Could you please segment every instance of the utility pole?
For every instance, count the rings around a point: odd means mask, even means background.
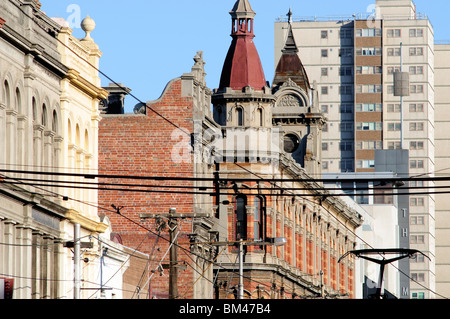
[[[74,225],[74,299],[79,299],[80,297],[80,251],[81,253],[80,246],[80,224],[76,223]]]
[[[178,268],[180,267],[178,264],[178,242],[176,232],[177,227],[178,229],[178,219],[191,218],[206,218],[211,217],[210,214],[193,213],[191,214],[176,213],[176,208],[170,208],[169,213],[153,214],[139,214],[140,218],[144,219],[153,218],[167,217],[169,219],[168,223],[169,233],[170,247],[169,276],[169,299],[176,299],[178,296]]]

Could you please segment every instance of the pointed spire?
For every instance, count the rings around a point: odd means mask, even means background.
[[[298,55],[299,50],[298,49],[293,32],[292,19],[292,12],[290,8],[287,15],[288,17],[288,33],[282,53],[276,69],[272,87],[273,89],[277,89],[284,83],[290,80],[295,82],[300,87],[307,92],[310,90],[310,83],[305,69]]]

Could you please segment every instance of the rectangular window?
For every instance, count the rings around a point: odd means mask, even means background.
[[[357,85],[357,93],[381,93],[382,91],[382,85],[374,84],[376,85]]]
[[[346,113],[348,114],[353,113],[353,104],[341,104],[340,109],[340,113]]]
[[[392,123],[388,123],[387,126],[388,131],[401,131],[401,123],[399,122],[390,122]]]
[[[353,170],[353,160],[342,160],[340,163],[341,170],[344,172],[351,171]]]
[[[416,169],[424,168],[424,161],[422,160],[411,160],[410,163],[410,168],[412,169],[414,169],[418,168]]]
[[[361,141],[357,142],[357,149],[360,150],[381,150],[382,148],[382,142],[380,141]]]
[[[321,90],[322,95],[327,95],[328,93],[328,87],[327,86],[323,86],[322,85]]]
[[[322,143],[322,151],[327,151],[328,149],[328,143]]]
[[[322,105],[321,108],[321,112],[324,113],[328,113],[328,105]]]
[[[423,217],[425,216],[412,216],[410,219],[410,224],[413,225],[424,225],[425,218]]]
[[[411,122],[409,125],[410,131],[423,131],[424,129],[424,123],[422,122]]]
[[[410,29],[409,35],[411,36],[409,37],[423,37],[424,35],[424,30],[422,29]]]
[[[339,49],[339,56],[342,57],[353,57],[353,48],[341,48],[343,49]]]
[[[411,141],[410,144],[410,150],[423,150],[424,148],[424,142],[422,141]]]
[[[357,163],[357,168],[361,168],[363,169],[370,168],[374,168],[375,166],[375,161],[373,160],[358,160]]]
[[[420,75],[424,74],[424,71],[423,66],[410,66],[409,69],[409,73],[412,75]]]
[[[353,151],[353,142],[341,142],[340,145],[340,150],[343,151]]]
[[[382,123],[380,122],[358,122],[356,125],[357,132],[358,131],[382,131]]]
[[[369,75],[382,74],[382,67],[380,66],[357,66],[356,69],[356,74],[365,75]]]
[[[328,76],[328,68],[321,68],[321,75],[324,76]]]
[[[340,130],[343,132],[352,132],[353,130],[353,123],[349,122],[342,122],[340,125]]]
[[[321,56],[324,57],[328,57],[328,49],[322,49],[321,52]]]
[[[366,103],[364,104],[357,104],[356,107],[357,112],[382,112],[382,104],[374,103]]]
[[[413,244],[424,244],[424,235],[411,235],[410,238],[410,243]]]
[[[420,197],[414,197],[410,198],[410,206],[418,206],[423,207],[424,205],[424,198]]]
[[[375,29],[357,29],[356,32],[356,36],[359,37],[380,37],[382,34],[381,29],[377,28],[373,28]]]
[[[380,47],[365,47],[363,48],[358,48],[356,52],[356,55],[359,56],[381,56],[382,54],[382,48]]]
[[[421,47],[413,47],[409,49],[409,55],[412,56],[423,56],[424,54],[424,49]]]
[[[392,113],[396,113],[400,112],[400,104],[388,104],[387,107],[387,112]]]
[[[401,54],[401,49],[399,48],[391,48],[387,49],[387,52],[388,56],[400,56]]]
[[[394,74],[396,72],[400,72],[400,67],[388,67],[387,70],[388,74]]]
[[[353,74],[353,67],[345,66],[344,67],[340,67],[340,68],[339,72],[341,76],[352,76]]]
[[[410,88],[410,92],[413,93],[420,94],[424,92],[424,86],[422,85],[411,85]]]
[[[388,29],[387,32],[387,37],[391,38],[396,37],[401,37],[401,30],[399,29]]]
[[[409,107],[409,111],[413,113],[418,112],[424,112],[424,104],[410,104]]]
[[[351,85],[344,85],[340,86],[340,94],[343,95],[352,95],[353,93],[353,86]]]
[[[340,38],[353,38],[353,29],[341,29],[340,32]]]
[[[397,149],[401,149],[401,142],[388,142],[388,149],[391,150]]]

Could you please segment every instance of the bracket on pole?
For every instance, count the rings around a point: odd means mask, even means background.
[[[430,258],[418,250],[413,249],[397,248],[392,249],[371,249],[353,250],[346,253],[338,259],[338,263],[350,254],[352,254],[356,256],[370,261],[376,263],[380,265],[380,269],[379,280],[376,293],[376,299],[381,299],[381,290],[383,279],[385,265],[386,265],[404,258],[408,257],[410,258],[417,253],[421,254],[431,260]],[[382,257],[382,259],[377,259],[372,257],[368,257],[368,255],[377,255]],[[399,255],[390,259],[386,259],[384,255]]]

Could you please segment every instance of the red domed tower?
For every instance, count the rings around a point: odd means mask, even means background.
[[[229,87],[235,90],[241,90],[248,86],[260,91],[266,87],[267,83],[265,78],[263,68],[257,50],[253,41],[255,36],[253,30],[253,25],[255,13],[252,9],[248,0],[238,0],[230,12],[232,19],[232,42],[227,55],[223,68],[219,87],[219,91]]]

